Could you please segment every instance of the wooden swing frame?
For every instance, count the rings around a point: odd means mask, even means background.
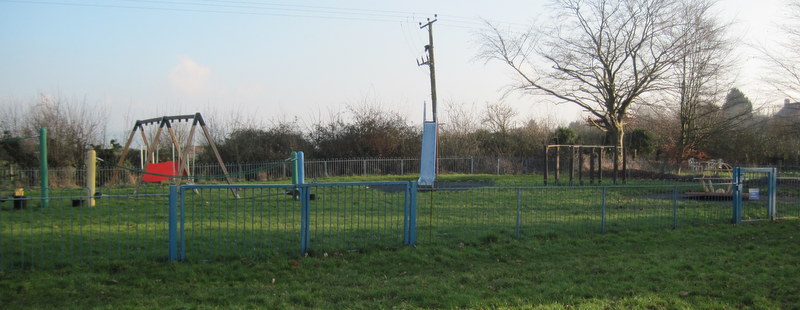
[[[163,116],[162,117],[136,121],[113,172],[110,184],[114,185],[118,179],[119,169],[124,163],[137,131],[139,131],[143,140],[145,148],[145,163],[150,163],[154,157],[161,136],[165,127],[169,134],[172,144],[178,152],[177,165],[179,170],[177,173],[178,176],[185,174],[190,178],[191,176],[187,158],[188,152],[193,146],[193,141],[197,126],[199,125],[205,138],[210,146],[219,165],[224,174],[227,184],[233,185],[232,181],[211,135],[201,114],[197,113],[191,115]],[[192,120],[192,124],[185,147],[181,147],[180,143],[172,127],[174,121],[180,122],[184,121],[188,122]],[[147,135],[146,135],[143,127],[157,123],[159,127],[152,142],[148,143]],[[143,172],[137,179],[135,186],[138,188],[144,176]],[[181,177],[172,177],[173,181],[176,185],[180,185],[181,181]],[[235,189],[232,189],[234,196],[238,196]]]

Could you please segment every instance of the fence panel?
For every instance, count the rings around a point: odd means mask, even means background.
[[[412,182],[369,182],[365,183],[340,183],[289,185],[189,185],[181,187],[182,204],[181,213],[181,258],[205,261],[236,258],[260,259],[277,254],[296,254],[305,251],[325,252],[344,251],[360,251],[371,248],[395,248],[407,243],[411,202]],[[309,199],[307,212],[303,211],[303,199]],[[230,191],[235,189],[237,197]]]
[[[550,238],[560,235],[572,235],[601,232],[602,223],[602,201],[603,189],[595,187],[580,188],[576,187],[541,187],[537,188],[521,188],[522,212],[521,237]]]
[[[96,198],[94,207],[89,206],[86,191],[81,189],[52,190],[46,204],[38,198],[13,199],[0,204],[0,269],[15,268],[42,268],[91,263],[95,262],[140,259],[165,259],[167,255],[167,197],[166,186],[141,186],[138,194],[133,195],[133,188],[101,188],[102,195]],[[37,190],[31,189],[25,191],[26,197],[39,197]],[[15,208],[15,203],[25,203],[24,208]]]
[[[266,185],[238,186],[195,185],[181,187],[181,196],[182,206],[179,215],[181,219],[180,234],[182,258],[192,261],[208,261],[235,258],[258,258],[278,254],[297,253],[300,249],[300,229],[301,221],[299,191],[290,185]],[[237,199],[232,190],[236,190]]]
[[[662,229],[673,228],[675,224],[675,214],[674,210],[680,197],[673,187],[605,187],[605,202],[604,206],[605,222],[603,228],[603,232],[638,231],[648,229]]]
[[[794,177],[782,177],[777,179],[776,206],[776,217],[786,219],[795,219],[800,218],[800,178]]]
[[[730,222],[732,203],[729,197],[706,199],[686,194],[700,190],[701,185],[676,185],[672,186],[625,186],[501,187],[439,187],[432,191],[419,193],[418,202],[419,206],[418,225],[420,243],[448,246],[473,243],[490,242],[502,237],[523,238],[553,238],[557,236],[607,232],[635,231],[676,228],[680,226],[691,226],[726,223]]]
[[[451,187],[438,187],[434,190],[419,193],[417,198],[418,206],[417,221],[418,243],[423,244],[452,245],[495,241],[502,235],[514,235],[516,225],[516,190],[512,188],[486,187],[471,188],[467,187],[453,186]]]
[[[359,251],[372,248],[396,248],[404,244],[408,222],[407,211],[409,199],[410,182],[382,182],[378,183],[359,183],[307,184],[309,190],[314,199],[310,201],[309,226],[310,236],[310,250],[315,251]]]

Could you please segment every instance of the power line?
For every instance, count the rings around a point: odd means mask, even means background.
[[[417,16],[430,14],[408,11],[383,10],[290,4],[282,4],[267,2],[224,1],[220,0],[188,1],[128,0],[121,0],[116,2],[66,2],[34,0],[0,0],[0,2],[39,5],[104,8],[113,9],[132,9],[158,11],[166,11],[196,13],[251,15],[321,19],[374,22],[402,22],[407,21],[409,17],[413,18]],[[479,18],[475,18],[445,14],[446,20],[441,26],[454,28],[469,29],[478,29],[483,28],[484,22]],[[522,27],[522,24],[509,22],[497,22],[510,27],[515,28]],[[124,4],[127,2],[132,2],[137,4]]]
[[[398,18],[360,17],[369,15],[348,13],[351,16],[342,16],[343,13],[319,11],[307,13],[319,13],[317,14],[299,14],[249,11],[235,10],[218,10],[202,9],[187,7],[174,7],[156,6],[134,5],[109,4],[91,3],[69,3],[46,1],[0,0],[1,2],[14,3],[44,5],[79,7],[108,8],[119,9],[133,9],[159,11],[168,11],[198,13],[229,14],[267,16],[309,18],[359,21],[384,22],[396,22],[401,21],[400,16],[394,16]]]
[[[401,12],[357,9],[328,7],[319,7],[303,5],[287,5],[264,3],[260,3],[233,1],[204,1],[212,3],[167,1],[149,0],[123,0],[121,1],[135,2],[139,3],[144,2],[156,4],[170,4],[196,6],[203,6],[229,8],[242,9],[271,10],[293,12],[321,13],[324,14],[345,14],[360,15],[374,17],[384,17],[388,18],[403,17],[409,12]],[[218,4],[220,3],[231,3],[229,4]],[[397,14],[386,14],[388,13],[399,13]]]

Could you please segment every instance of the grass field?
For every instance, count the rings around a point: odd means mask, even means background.
[[[575,237],[553,235],[548,238],[516,240],[502,236],[477,243],[449,247],[424,246],[358,253],[346,252],[316,253],[307,257],[279,255],[257,262],[239,259],[209,263],[171,263],[155,261],[137,261],[40,270],[0,271],[0,309],[58,308],[63,309],[179,309],[212,308],[224,309],[265,308],[283,309],[295,308],[358,309],[389,308],[405,309],[422,308],[596,309],[732,309],[736,308],[789,309],[800,307],[800,221],[782,221],[739,225],[720,225],[672,230],[590,235]]]
[[[403,246],[404,193],[391,186],[311,187],[316,199],[310,203],[311,249],[306,256],[299,254],[300,202],[285,192],[292,187],[242,190],[238,200],[226,189],[186,191],[186,262],[167,262],[166,186],[144,187],[138,196],[128,196],[130,189],[105,190],[96,208],[71,207],[71,199],[84,195],[78,190],[54,191],[48,208],[40,208],[36,199],[24,210],[13,210],[7,202],[0,208],[0,305],[0,309],[61,308],[73,309],[316,308],[446,308],[621,309],[724,308],[785,309],[800,308],[800,233],[798,185],[778,187],[778,210],[792,220],[730,225],[730,200],[673,199],[692,187],[646,183],[623,187],[525,187],[539,178],[532,176],[444,176],[450,187],[418,194],[417,248]],[[764,200],[746,202],[746,217],[764,218]],[[406,180],[410,177],[327,178],[318,182]]]

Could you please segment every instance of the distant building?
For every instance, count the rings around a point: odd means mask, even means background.
[[[789,99],[785,99],[784,105],[775,115],[776,120],[783,121],[800,121],[800,102],[796,102],[792,103]]]

